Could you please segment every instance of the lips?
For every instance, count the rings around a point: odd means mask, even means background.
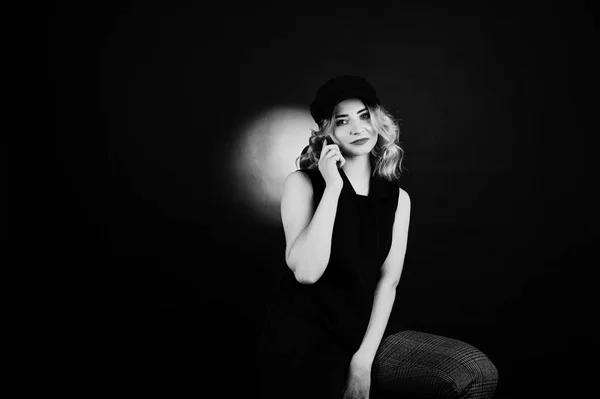
[[[350,144],[359,145],[366,143],[368,140],[369,142],[369,138],[362,138],[351,142]]]

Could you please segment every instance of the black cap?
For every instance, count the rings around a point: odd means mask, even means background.
[[[310,111],[313,118],[318,125],[322,120],[330,118],[334,108],[339,102],[349,98],[358,98],[371,105],[381,103],[377,97],[375,88],[363,78],[358,76],[338,76],[328,81],[318,89],[316,97],[310,107]]]

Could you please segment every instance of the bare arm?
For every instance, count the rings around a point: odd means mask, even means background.
[[[313,204],[313,189],[309,178],[302,171],[294,171],[285,180],[281,205],[281,214],[286,242],[286,263],[300,283],[310,284],[316,282],[326,269],[330,256],[332,235],[339,197],[343,183],[340,178],[339,183],[327,185],[321,199],[315,211]]]

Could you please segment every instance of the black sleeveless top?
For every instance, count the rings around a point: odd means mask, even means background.
[[[398,186],[376,176],[371,176],[368,196],[358,195],[342,169],[340,171],[344,184],[339,197],[332,238],[330,261],[320,279],[314,284],[299,284],[290,270],[284,262],[285,271],[267,318],[267,327],[263,332],[263,342],[282,348],[291,355],[309,355],[312,350],[321,351],[336,344],[348,357],[358,350],[367,328],[372,308],[374,293],[380,274],[380,269],[390,250],[393,224],[399,196]],[[301,170],[309,177],[313,188],[314,210],[318,206],[325,188],[325,181],[318,169]]]

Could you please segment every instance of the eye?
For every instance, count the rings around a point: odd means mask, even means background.
[[[336,121],[336,126],[340,126],[346,123],[346,120],[342,119]]]
[[[366,113],[361,114],[360,118],[363,119],[370,119],[370,113],[368,112],[364,112]]]

